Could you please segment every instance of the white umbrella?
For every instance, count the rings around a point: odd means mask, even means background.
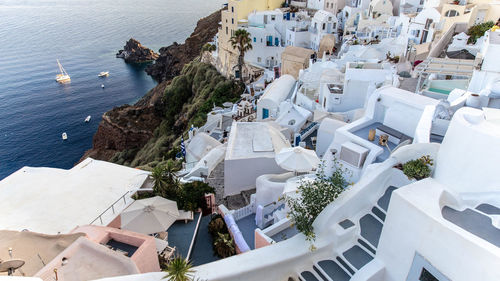
[[[283,148],[275,157],[277,164],[282,168],[289,171],[300,172],[307,172],[317,168],[320,162],[320,161],[314,150],[309,150],[298,146],[298,147],[287,148]]]
[[[175,201],[169,200],[159,196],[138,200],[135,201],[121,213],[121,228],[140,233],[148,234],[166,231],[177,219],[179,215],[177,204]]]

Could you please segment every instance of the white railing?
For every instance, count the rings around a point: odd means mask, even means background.
[[[127,204],[126,197],[128,195],[129,191],[128,191],[124,194],[109,207],[105,210],[96,218],[91,222],[90,223],[89,225],[91,225],[98,220],[100,220],[101,225],[103,225],[103,221],[102,216],[110,210],[112,210],[113,214],[115,214],[115,210],[114,206],[123,199],[123,204],[124,208]]]
[[[253,214],[255,209],[255,203],[252,203],[248,205],[239,209],[235,210],[232,214],[236,222],[237,221],[241,219]]]

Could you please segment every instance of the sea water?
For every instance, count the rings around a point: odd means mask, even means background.
[[[78,161],[85,151],[92,147],[92,138],[104,113],[115,106],[134,103],[157,83],[144,72],[145,65],[132,65],[114,57],[116,53],[131,36],[155,51],[174,42],[183,42],[195,28],[198,19],[222,7],[224,0],[187,0],[183,1],[167,0],[14,0],[0,1],[0,179],[25,166],[42,166],[69,169]],[[71,77],[71,83],[62,85],[54,81],[58,71],[57,58]],[[97,75],[102,71],[110,71],[110,77],[100,79]],[[83,121],[88,115],[93,116],[89,124]],[[63,142],[61,135],[65,131],[69,138]]]

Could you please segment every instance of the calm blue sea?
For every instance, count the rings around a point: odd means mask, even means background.
[[[0,179],[25,166],[45,166],[70,169],[92,145],[92,138],[104,112],[118,105],[134,103],[156,84],[143,70],[144,66],[127,65],[120,59],[115,58],[116,51],[124,46],[126,40],[133,37],[149,48],[156,50],[175,41],[182,42],[193,30],[198,19],[220,8],[225,0],[97,0],[0,0]],[[71,84],[61,85],[53,80],[58,72],[56,61],[57,57],[71,77]],[[110,76],[104,79],[96,77],[100,71],[110,71]],[[65,131],[68,135],[68,140],[63,142],[60,135]],[[92,115],[91,123],[83,123],[87,115]]]

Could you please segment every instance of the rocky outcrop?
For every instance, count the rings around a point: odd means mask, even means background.
[[[184,65],[199,55],[201,48],[205,43],[210,42],[217,32],[220,19],[220,11],[216,11],[207,17],[200,19],[194,31],[184,44],[174,44],[160,49],[160,55],[153,64],[147,68],[147,72],[160,83],[135,104],[117,107],[105,113],[96,133],[93,138],[93,147],[84,154],[80,161],[90,157],[96,159],[109,161],[118,152],[139,149],[145,145],[152,137],[155,130],[164,118],[163,96],[166,88],[172,78],[179,75]],[[120,54],[126,61],[141,62],[152,57],[152,51],[144,47],[136,39],[130,39]]]
[[[163,47],[159,50],[160,54],[159,58],[152,64],[146,68],[146,72],[159,82],[169,80],[178,75],[179,75],[184,65],[192,60],[199,55],[203,45],[211,41],[212,41],[218,30],[218,25],[221,20],[221,10],[219,10],[206,17],[199,20],[193,33],[186,40],[184,44],[179,44],[175,42],[171,45],[167,47]]]
[[[133,105],[124,105],[113,109],[103,114],[103,116],[96,133],[93,138],[93,147],[84,154],[80,161],[90,157],[101,160],[110,160],[116,152],[120,152],[129,149],[139,149],[152,137],[155,129],[161,123],[163,116],[163,112],[162,97],[168,82],[162,82],[146,94],[143,98]]]
[[[150,49],[145,47],[141,45],[139,41],[138,41],[131,37],[126,43],[123,50],[119,50],[115,57],[120,58],[124,58],[125,61],[129,63],[140,63],[154,61],[160,56]]]

